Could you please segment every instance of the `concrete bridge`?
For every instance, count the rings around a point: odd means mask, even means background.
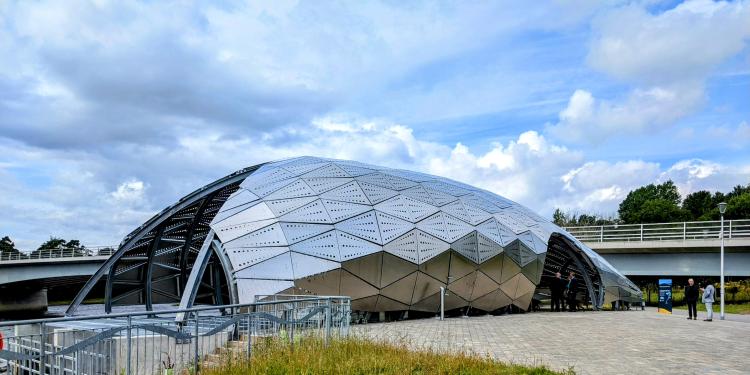
[[[565,228],[572,234],[600,254],[622,273],[628,276],[720,276],[720,263],[721,225],[719,221],[590,226]],[[750,276],[750,220],[725,220],[724,233],[725,259],[725,276],[746,277]]]

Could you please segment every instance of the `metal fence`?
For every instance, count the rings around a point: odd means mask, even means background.
[[[49,259],[85,257],[100,256],[110,256],[116,251],[116,247],[104,246],[99,247],[83,248],[60,248],[40,249],[29,252],[16,251],[12,252],[6,252],[0,253],[0,261],[11,261],[26,260]]]
[[[655,241],[703,240],[720,238],[721,221],[700,221],[695,222],[658,223],[652,224],[623,224],[571,227],[564,228],[581,241],[588,242],[632,242]],[[724,220],[724,239],[745,238],[750,238],[750,220]]]
[[[255,343],[262,338],[279,338],[290,345],[312,336],[322,338],[327,345],[331,336],[348,336],[351,306],[350,298],[338,296],[322,297],[289,296],[257,303],[158,311],[65,318],[43,319],[0,323],[0,332],[5,331],[4,346],[0,352],[0,363],[11,375],[32,374],[78,375],[101,374],[195,374],[204,368],[224,364],[231,358],[250,358]]]

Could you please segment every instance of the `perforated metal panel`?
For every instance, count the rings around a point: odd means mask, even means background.
[[[280,223],[280,224],[289,244],[293,244],[320,234],[334,229],[334,225],[324,224],[298,223],[285,223]]]
[[[241,270],[235,273],[236,278],[268,279],[285,280],[294,280],[294,276],[292,266],[292,260],[290,252],[286,252]]]
[[[377,252],[381,250],[381,246],[341,231],[336,231],[338,240],[340,256],[341,256],[341,261],[345,261],[364,256]]]
[[[289,198],[285,199],[271,200],[264,202],[271,210],[275,216],[280,217],[284,215],[308,204],[316,200],[318,198],[312,195],[311,197]]]
[[[331,200],[361,204],[370,204],[369,200],[357,182],[352,180],[341,186],[333,189],[321,195],[321,197]]]
[[[288,244],[280,225],[276,223],[257,230],[256,230],[236,239],[224,243],[224,248],[229,249],[241,247],[257,247],[280,246],[284,246]]]
[[[341,259],[339,251],[336,231],[334,230],[318,235],[297,243],[291,245],[290,249],[295,252],[314,256],[336,261],[340,261]]]
[[[315,193],[320,194],[345,184],[354,180],[350,178],[334,178],[314,177],[312,178],[305,178],[304,180],[311,189],[315,191]]]
[[[417,244],[418,242],[416,230],[411,231],[384,245],[383,250],[396,256],[416,264],[419,261]]]
[[[377,219],[374,211],[369,211],[365,213],[340,222],[335,225],[336,229],[366,239],[375,243],[381,244],[383,243],[381,237]]]
[[[295,210],[281,217],[281,221],[290,222],[313,223],[331,223],[335,222],[331,218],[322,201],[318,199]]]
[[[372,184],[361,181],[357,182],[369,200],[372,204],[376,204],[398,195],[397,191],[385,188]]]
[[[357,215],[372,209],[372,207],[368,205],[337,201],[328,199],[323,199],[322,202],[330,216],[331,220],[334,222],[338,222]]]
[[[332,270],[337,269],[341,267],[341,263],[304,254],[293,252],[292,251],[291,256],[294,278],[297,279],[319,274]]]
[[[295,179],[294,181],[264,197],[264,200],[269,200],[290,198],[307,197],[312,196],[316,194],[306,183],[303,179]]]
[[[381,244],[389,242],[407,232],[416,226],[412,223],[398,218],[375,210],[375,213],[382,240]]]

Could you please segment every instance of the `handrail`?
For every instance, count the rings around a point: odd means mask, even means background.
[[[721,221],[691,221],[687,222],[628,224],[619,224],[586,226],[566,227],[565,229],[578,239],[585,242],[633,242],[656,241],[684,241],[718,239],[721,234]],[[743,219],[739,220],[724,220],[724,238],[728,239],[745,238],[750,238],[750,219]]]
[[[6,252],[0,253],[0,262],[5,261],[33,260],[46,259],[72,258],[102,256],[111,256],[116,250],[117,246],[97,246],[95,247],[69,248],[58,247],[56,248],[49,248],[39,249],[32,251],[24,251]]]

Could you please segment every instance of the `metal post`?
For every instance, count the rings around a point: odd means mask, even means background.
[[[40,323],[40,349],[39,370],[39,374],[42,375],[46,374],[46,354],[45,337],[45,333],[46,327],[45,323]]]
[[[731,239],[732,237],[732,220],[729,220],[729,225],[728,238]]]
[[[126,347],[127,353],[126,374],[129,375],[131,374],[131,354],[132,334],[131,330],[132,326],[132,316],[128,316],[127,319],[127,349]]]
[[[194,374],[198,375],[199,363],[199,344],[198,340],[199,336],[199,311],[194,311],[195,317],[194,340]]]
[[[683,241],[687,240],[686,239],[686,222],[683,222]]]
[[[249,359],[251,355],[252,345],[252,330],[251,332],[252,326],[252,322],[250,313],[248,313],[247,320],[247,325],[248,323],[247,330],[247,358]]]
[[[444,320],[444,311],[445,291],[445,287],[441,286],[440,289],[440,319],[441,321]]]
[[[331,300],[332,299],[328,298],[325,313],[325,332],[324,343],[326,347],[328,346],[331,332],[331,326],[332,310],[331,312],[332,306]]]
[[[640,224],[640,240],[642,243],[643,239],[643,224]]]
[[[723,212],[721,215],[721,228],[720,232],[721,238],[721,245],[720,276],[720,287],[721,291],[720,300],[720,319],[723,320],[725,319],[725,293],[724,270],[724,225]]]
[[[604,232],[603,234],[604,226],[602,226],[604,225],[600,226],[600,242],[603,242],[603,238]]]

